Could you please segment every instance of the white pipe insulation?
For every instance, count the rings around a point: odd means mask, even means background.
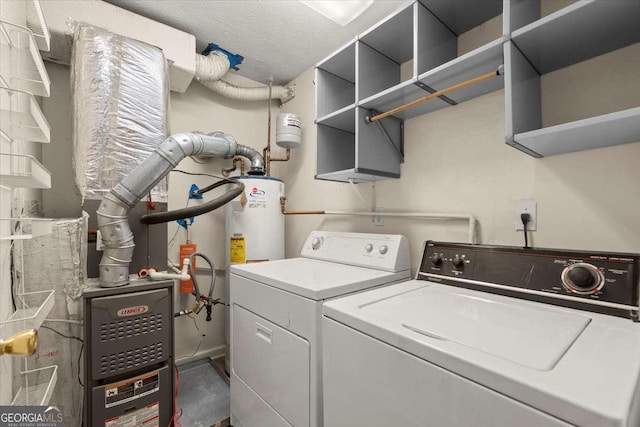
[[[217,51],[213,51],[207,56],[196,54],[196,68],[195,79],[210,89],[219,94],[228,98],[245,101],[259,101],[269,99],[269,86],[255,87],[239,87],[220,79],[228,72],[230,66],[229,59],[224,53]],[[280,99],[283,103],[289,100],[295,96],[295,89],[291,86],[272,86],[272,98]]]
[[[230,63],[228,57],[223,53],[219,51],[213,51],[207,56],[196,54],[196,71],[195,78],[202,81],[213,81],[218,80],[224,76],[228,71],[230,67]]]
[[[341,211],[324,211],[324,214],[329,215],[361,216],[376,216],[399,217],[421,218],[432,219],[444,219],[463,220],[468,222],[468,243],[476,243],[476,230],[477,220],[473,215],[467,214],[434,213],[414,212],[363,212]]]
[[[223,80],[211,81],[201,81],[199,82],[215,92],[220,94],[228,98],[244,101],[259,101],[269,99],[269,86],[257,87],[239,87],[231,84]],[[291,99],[295,95],[293,87],[277,86],[272,86],[272,99],[280,99],[283,103]]]

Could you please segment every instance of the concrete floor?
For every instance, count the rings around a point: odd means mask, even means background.
[[[229,386],[212,365],[208,358],[186,364],[178,367],[179,373],[179,390],[177,407],[183,409],[179,421],[183,427],[210,427],[216,425],[228,425],[227,421],[230,416],[230,401]]]

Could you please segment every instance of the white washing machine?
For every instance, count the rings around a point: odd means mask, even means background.
[[[639,255],[497,247],[427,242],[417,279],[328,302],[324,307],[323,330],[324,425],[334,427],[368,426],[439,427],[640,427],[640,382]]]
[[[410,278],[408,241],[405,237],[397,235],[346,233],[314,231],[308,236],[299,258],[232,266],[230,283],[231,299],[231,421],[234,427],[323,427],[322,392],[322,363],[321,332],[322,304],[326,301],[341,296],[404,281]]]

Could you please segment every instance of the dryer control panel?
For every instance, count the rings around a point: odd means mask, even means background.
[[[309,234],[301,252],[302,257],[322,260],[392,272],[397,272],[409,270],[410,266],[409,248],[407,238],[401,235],[393,235],[366,233],[334,232],[326,231],[314,231]]]
[[[611,253],[582,251],[460,244],[428,241],[425,246],[419,274],[420,279],[549,303],[638,319],[640,279],[640,254]]]

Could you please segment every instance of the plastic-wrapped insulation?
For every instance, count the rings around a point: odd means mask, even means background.
[[[167,63],[161,50],[148,44],[84,24],[76,24],[71,65],[72,87],[74,159],[75,182],[83,198],[101,199],[164,141],[168,134],[168,114],[169,84]],[[165,178],[152,191],[153,200],[167,201],[167,183]]]
[[[87,235],[88,231],[88,215],[84,214],[82,218],[58,220],[54,222],[51,233],[22,241],[22,244],[14,247],[16,257],[20,256],[24,263],[16,263],[17,272],[23,279],[25,293],[54,290],[54,304],[44,323],[39,329],[39,345],[34,356],[28,359],[29,369],[36,369],[54,365],[58,366],[57,381],[49,402],[50,405],[64,407],[64,425],[79,426],[82,422],[83,399],[82,388],[79,383],[81,342],[77,339],[63,337],[47,328],[51,328],[67,336],[82,337],[82,290],[86,284]],[[48,379],[48,370],[37,374],[29,380],[39,383]],[[15,377],[19,378],[18,371],[24,369],[23,363],[14,363]],[[16,380],[13,386],[21,386],[26,384]],[[20,305],[20,296],[17,300]]]

